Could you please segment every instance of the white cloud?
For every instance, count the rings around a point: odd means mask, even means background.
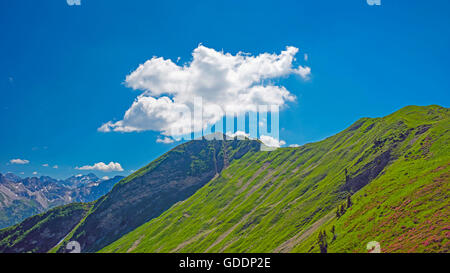
[[[21,159],[11,159],[10,162],[12,164],[19,164],[23,165],[24,164],[28,164],[29,162],[29,160]]]
[[[235,55],[219,51],[200,45],[192,52],[193,58],[191,62],[181,66],[168,59],[160,57],[154,57],[147,61],[126,77],[125,83],[128,87],[143,91],[135,100],[131,106],[125,113],[123,119],[116,122],[109,121],[103,124],[98,130],[104,132],[116,131],[123,132],[128,132],[149,130],[158,131],[167,136],[177,136],[192,133],[193,128],[204,128],[217,122],[223,117],[224,113],[211,105],[216,105],[226,112],[233,111],[239,115],[249,111],[255,111],[255,105],[274,105],[285,106],[287,102],[294,101],[296,97],[284,87],[275,85],[271,80],[290,75],[295,73],[304,79],[308,78],[311,72],[309,67],[297,66],[293,65],[298,49],[294,47],[288,47],[279,54],[264,53],[256,56],[240,52]],[[195,97],[201,97],[203,101],[203,122],[199,119],[191,119],[190,115],[182,114],[193,109]]]
[[[261,135],[260,138],[261,142],[263,142],[266,146],[273,147],[280,147],[286,144],[286,142],[282,140],[278,140],[275,138],[271,136]]]
[[[104,176],[103,175],[102,180],[108,180],[110,178],[108,176]]]
[[[58,165],[54,165],[53,167],[54,169],[58,169]]]
[[[44,167],[48,167],[50,165],[46,163],[41,165]]]
[[[168,144],[175,142],[174,141],[172,138],[168,137],[160,138],[159,136],[156,141],[157,143],[161,143]]]
[[[82,170],[97,170],[105,172],[120,171],[124,171],[120,164],[119,163],[111,162],[108,164],[103,163],[105,162],[103,162],[95,163],[95,164],[91,166],[88,165],[80,167],[76,167],[75,169]]]
[[[308,79],[310,74],[311,74],[311,70],[310,67],[302,67],[300,66],[299,68],[294,71],[294,72],[302,77],[302,78],[307,79]]]
[[[35,171],[31,174],[35,175],[39,174]]]
[[[292,144],[288,146],[291,147],[295,147],[293,148],[297,147],[300,147],[300,145],[296,144]]]
[[[239,139],[243,139],[250,138],[250,135],[242,131],[236,131],[235,133],[227,132],[227,136],[231,137],[232,138],[237,137]]]

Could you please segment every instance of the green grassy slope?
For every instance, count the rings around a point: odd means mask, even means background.
[[[14,252],[18,253],[25,252],[45,252],[53,246],[57,244],[59,240],[69,233],[88,212],[91,207],[91,203],[74,203],[58,207],[37,215],[28,218],[19,224],[0,230],[0,252]]]
[[[366,246],[371,241],[379,241],[382,252],[450,252],[450,201],[449,197],[450,189],[450,143],[449,136],[450,124],[448,118],[440,119],[438,115],[434,115],[428,111],[417,112],[417,107],[406,108],[401,112],[402,116],[410,126],[417,126],[421,124],[432,124],[431,128],[424,134],[412,134],[408,139],[408,152],[399,157],[397,161],[387,168],[384,174],[373,181],[367,186],[354,195],[352,203],[343,216],[331,219],[303,242],[295,247],[292,251],[303,252],[318,252],[317,238],[319,232],[326,231],[328,236],[328,252],[367,252]],[[448,113],[448,110],[442,110],[441,114]],[[334,225],[335,237],[331,231]]]
[[[449,109],[437,106],[420,107],[410,106],[384,118],[365,118],[358,121],[343,132],[319,142],[308,144],[298,148],[283,148],[270,152],[260,152],[246,155],[240,159],[233,161],[229,167],[189,198],[174,205],[160,216],[139,227],[103,249],[102,252],[295,252],[317,251],[317,231],[323,228],[329,232],[329,225],[335,225],[337,238],[329,247],[329,251],[365,251],[366,240],[390,238],[389,251],[406,251],[416,236],[423,236],[430,227],[427,221],[448,223],[448,165],[450,158],[448,149]],[[337,221],[334,216],[335,207],[344,202],[349,194],[353,194],[354,205]],[[436,250],[436,244],[424,243],[417,251],[439,251],[445,249],[445,239],[438,237],[437,241],[441,240],[441,245]],[[410,238],[408,243],[397,245],[399,238]],[[417,217],[409,221],[409,213]],[[436,231],[436,236],[442,236],[442,231]],[[421,230],[419,235],[414,230]]]
[[[72,233],[57,247],[51,251],[65,252],[64,244],[72,239],[80,242],[82,252],[95,252],[123,235],[162,213],[176,203],[187,198],[218,174],[225,167],[235,159],[239,158],[245,154],[250,154],[259,150],[260,143],[252,140],[209,141],[203,140],[195,140],[180,145],[160,157],[146,166],[116,184],[112,191],[97,201],[88,216],[83,219]]]

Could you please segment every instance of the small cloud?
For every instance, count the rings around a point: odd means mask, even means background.
[[[246,138],[250,138],[250,135],[242,131],[237,131],[234,133],[228,132],[226,135],[231,138],[237,137],[237,139],[245,140]]]
[[[308,55],[306,52],[304,55],[304,60],[307,61],[308,61]]]
[[[22,175],[26,174],[24,172],[20,172],[21,176]]]
[[[21,159],[17,158],[19,159],[11,159],[10,162],[12,164],[22,164],[20,165],[28,164],[29,162],[29,160]]]
[[[270,136],[262,135],[261,137],[260,135],[260,139],[266,146],[273,147],[280,147],[286,144],[286,142],[282,140],[278,140]]]
[[[54,169],[58,169],[58,165],[54,165],[53,167]]]
[[[49,167],[49,164],[45,163],[46,164],[42,164],[43,167]]]
[[[81,167],[77,167],[74,169],[83,170],[96,170],[105,172],[120,171],[125,171],[119,163],[111,162],[108,164],[103,163],[105,162],[99,162],[92,165],[86,165]]]
[[[32,151],[45,150],[49,149],[48,148],[48,146],[44,146],[40,147],[38,146],[34,146],[33,148],[32,146]]]
[[[111,128],[113,125],[113,124],[110,120],[109,122],[105,123],[98,128],[97,130],[100,132],[111,132]]]
[[[157,143],[161,143],[168,144],[172,143],[175,141],[171,138],[167,137],[162,138],[158,137],[156,141]]]
[[[108,176],[104,176],[103,175],[102,180],[108,180],[110,178]]]
[[[300,145],[296,144],[292,144],[288,146],[291,147],[295,147],[293,148],[297,147],[300,147]]]
[[[302,67],[300,66],[299,68],[294,70],[293,72],[298,75],[302,77],[303,79],[308,80],[311,73],[311,68],[309,67]]]
[[[35,175],[39,174],[35,171],[31,174]]]

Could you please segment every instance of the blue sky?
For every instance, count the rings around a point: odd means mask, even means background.
[[[25,176],[48,175],[60,178],[89,171],[74,168],[101,162],[119,162],[125,171],[119,172],[93,171],[100,176],[125,175],[143,166],[178,143],[165,144],[155,142],[161,132],[151,131],[123,133],[119,132],[99,133],[98,128],[107,121],[120,120],[140,93],[124,84],[126,77],[141,64],[155,56],[184,63],[192,61],[192,52],[200,45],[235,55],[240,51],[257,55],[263,53],[280,54],[288,45],[298,48],[299,65],[311,67],[311,75],[307,81],[293,75],[276,80],[297,98],[280,112],[280,138],[288,144],[301,144],[322,139],[343,130],[359,118],[384,116],[406,105],[424,105],[437,104],[448,107],[450,100],[449,72],[450,54],[450,1],[433,1],[381,0],[381,6],[368,6],[365,0],[339,1],[130,1],[82,0],[80,6],[68,6],[65,0],[39,1],[0,1],[0,127],[0,172],[13,172]],[[12,159],[28,160],[29,164],[11,164]],[[305,52],[309,60],[301,60]]]

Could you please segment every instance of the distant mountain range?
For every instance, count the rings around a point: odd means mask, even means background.
[[[385,117],[377,118],[362,118],[340,133],[315,143],[309,143],[299,147],[280,148],[273,151],[260,151],[260,140],[241,139],[227,140],[194,140],[181,144],[116,184],[109,193],[92,202],[67,204],[28,218],[19,224],[0,230],[0,252],[66,252],[67,242],[78,241],[82,252],[367,252],[370,245],[380,245],[382,252],[449,252],[450,185],[450,110],[433,104],[425,107],[409,106]]]
[[[30,216],[46,211],[51,208],[75,202],[89,202],[97,199],[110,191],[115,184],[123,178],[122,176],[117,176],[113,178],[104,180],[91,173],[86,175],[76,175],[63,180],[58,180],[47,176],[22,178],[11,173],[3,174],[0,173],[0,228],[10,226],[15,224]]]

